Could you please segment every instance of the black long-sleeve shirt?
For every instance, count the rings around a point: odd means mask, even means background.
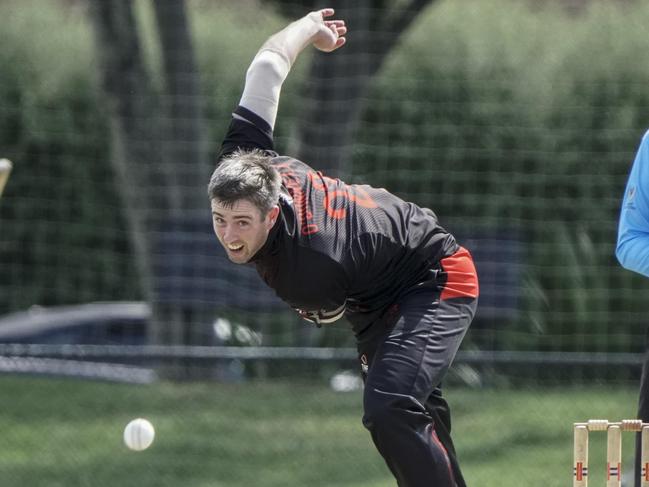
[[[244,120],[234,117],[223,143],[220,158],[238,149],[261,149],[273,156],[272,163],[281,175],[283,188],[279,203],[280,214],[264,245],[251,260],[262,278],[280,298],[306,318],[319,323],[334,321],[344,314],[357,334],[380,317],[394,303],[407,293],[423,286],[437,287],[436,263],[457,251],[458,246],[453,236],[442,228],[431,210],[406,202],[385,190],[365,185],[352,185],[326,176],[294,158],[280,156],[273,152],[272,131],[265,121],[241,106],[234,112]]]

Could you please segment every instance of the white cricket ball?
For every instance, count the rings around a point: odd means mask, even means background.
[[[140,417],[129,422],[125,427],[123,437],[126,445],[130,450],[140,451],[144,450],[152,444],[155,436],[155,431],[153,425],[147,420]]]

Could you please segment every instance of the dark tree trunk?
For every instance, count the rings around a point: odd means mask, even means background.
[[[363,105],[364,95],[370,87],[371,82],[400,38],[416,17],[432,0],[413,0],[406,5],[390,7],[391,3],[360,0],[352,2],[345,0],[333,0],[326,3],[336,8],[336,18],[345,19],[349,29],[348,41],[345,47],[333,54],[316,52],[306,84],[305,104],[298,123],[297,147],[293,151],[299,159],[334,176],[344,175]]]
[[[166,203],[154,189],[167,185],[162,171],[150,171],[151,162],[158,160],[158,150],[155,141],[160,139],[155,127],[155,122],[159,117],[148,74],[145,69],[130,0],[90,1],[90,11],[95,33],[100,68],[99,73],[100,81],[106,100],[111,127],[112,149],[111,160],[128,222],[130,239],[134,248],[141,282],[142,293],[149,299],[152,295],[150,247],[146,238],[148,229],[147,208],[152,204],[163,209]]]
[[[201,316],[201,326],[207,322],[204,309],[196,310],[195,305],[168,295],[162,298],[159,290],[174,288],[175,271],[187,273],[186,269],[196,264],[193,256],[184,254],[184,245],[171,245],[172,252],[160,254],[160,242],[175,240],[167,235],[183,234],[177,240],[193,238],[177,229],[187,220],[196,220],[199,208],[207,208],[206,185],[209,170],[206,163],[207,145],[205,141],[198,73],[191,41],[184,0],[158,0],[153,2],[161,48],[164,90],[161,97],[155,92],[144,60],[131,0],[95,0],[90,2],[90,11],[96,34],[101,86],[106,98],[112,129],[112,160],[129,222],[129,232],[135,251],[144,294],[153,307],[154,322],[149,332],[151,342],[159,344],[187,344],[193,342],[194,331],[202,327],[187,322],[187,317]],[[206,224],[209,225],[209,213],[205,211]]]
[[[206,187],[209,169],[206,159],[207,155],[207,143],[198,70],[184,0],[155,0],[153,4],[157,20],[166,86],[165,94],[166,106],[168,110],[167,141],[166,148],[175,187],[184,187],[201,188]],[[206,191],[185,191],[178,195],[179,201],[174,205],[174,209],[193,210],[207,207]]]

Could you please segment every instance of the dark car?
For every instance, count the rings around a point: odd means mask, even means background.
[[[142,367],[124,360],[99,361],[80,357],[63,358],[53,349],[81,345],[103,346],[110,345],[147,345],[147,327],[151,320],[152,313],[149,304],[142,302],[99,302],[71,306],[43,307],[35,306],[27,310],[6,315],[0,318],[0,373],[20,373],[74,377],[136,383],[150,383],[157,379],[156,371],[148,367]]]
[[[122,345],[143,345],[147,343],[147,326],[151,319],[151,310],[149,304],[142,302],[99,302],[70,306],[62,306],[50,308],[35,306],[26,311],[16,312],[0,318],[0,343],[65,344]]]

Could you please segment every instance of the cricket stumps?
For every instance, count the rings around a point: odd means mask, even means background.
[[[573,487],[588,487],[588,454],[589,432],[594,431],[605,431],[607,435],[607,454],[606,487],[622,487],[622,432],[641,432],[641,472],[636,473],[641,476],[641,487],[649,487],[649,423],[644,423],[640,420],[624,420],[616,422],[600,419],[591,419],[586,422],[574,423],[574,453],[573,476]]]

